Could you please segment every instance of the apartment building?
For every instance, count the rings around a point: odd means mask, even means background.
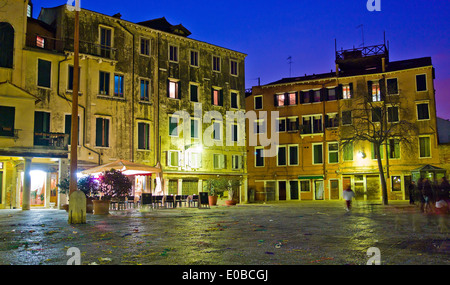
[[[215,110],[225,118],[226,111],[245,110],[244,88],[245,54],[190,38],[191,32],[182,25],[172,25],[164,18],[135,23],[121,19],[120,14],[110,16],[81,8],[80,15],[80,50],[78,171],[122,159],[154,166],[160,164],[164,172],[163,194],[192,194],[203,190],[203,181],[222,175],[246,180],[245,157],[245,144],[204,146],[198,135],[215,122],[202,119],[208,111]],[[30,1],[13,0],[0,10],[0,37],[2,44],[0,51],[0,180],[1,208],[22,208],[58,206],[66,202],[66,197],[58,193],[56,186],[60,180],[68,175],[71,116],[71,103],[73,91],[73,56],[74,12],[65,5],[52,8],[42,8],[38,17],[34,19]],[[154,191],[154,179],[149,176],[136,176],[134,182],[134,194]],[[193,132],[182,132],[177,126],[187,122],[196,128]],[[218,142],[236,130],[226,130],[222,123],[221,137],[215,137]],[[23,206],[23,194],[32,196]],[[241,129],[239,136],[245,141],[245,132]],[[32,180],[28,183],[23,177],[30,174]]]
[[[251,95],[246,98],[246,111],[256,111],[258,118],[248,121],[247,128],[249,189],[256,194],[256,200],[342,200],[342,192],[349,184],[355,192],[357,200],[380,201],[382,196],[380,173],[377,159],[380,155],[387,186],[387,196],[389,200],[409,200],[408,184],[424,175],[436,181],[446,173],[438,171],[440,162],[438,147],[434,85],[434,70],[430,57],[396,61],[390,61],[386,44],[355,49],[336,51],[336,69],[328,73],[308,75],[282,79],[266,85],[253,87]],[[364,140],[365,135],[377,138],[376,131],[391,133],[379,146],[381,151],[376,152],[376,145],[371,139]],[[259,137],[258,142],[251,145],[252,137]],[[273,142],[267,147],[267,140]]]

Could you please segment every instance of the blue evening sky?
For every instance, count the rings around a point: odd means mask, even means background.
[[[435,84],[438,116],[450,119],[450,100],[445,98],[450,95],[450,0],[381,0],[381,12],[369,12],[366,7],[367,0],[318,0],[274,1],[262,0],[258,1],[238,0],[221,1],[191,0],[154,1],[122,0],[82,0],[80,5],[84,8],[108,15],[122,13],[122,19],[132,22],[139,22],[164,16],[172,24],[182,24],[192,32],[191,38],[242,52],[248,54],[246,61],[246,88],[256,85],[258,77],[263,85],[289,76],[290,69],[287,58],[292,56],[292,76],[328,72],[335,69],[334,59],[335,43],[336,38],[338,48],[349,49],[363,44],[362,31],[358,26],[363,25],[365,46],[383,43],[383,32],[386,31],[386,40],[389,41],[391,61],[431,56],[436,72]],[[53,7],[68,3],[64,0],[33,0],[34,8],[34,18],[38,16],[41,7]]]

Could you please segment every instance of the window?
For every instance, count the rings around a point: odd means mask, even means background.
[[[339,118],[337,113],[328,113],[326,116],[326,121],[325,121],[327,129],[328,128],[334,128],[339,126],[339,122],[338,118]]]
[[[213,139],[216,140],[221,140],[222,134],[221,136],[222,130],[222,122],[218,121],[214,121],[213,124]]]
[[[259,120],[255,120],[254,123],[254,134],[258,134],[265,133],[266,129],[265,126],[266,128],[265,124],[265,120],[261,120],[263,119]]]
[[[397,78],[391,78],[386,80],[387,82],[387,94],[390,95],[397,95],[399,94],[398,89],[398,82]]]
[[[333,143],[328,143],[328,163],[338,163],[339,161],[339,143],[335,142],[331,142]]]
[[[382,114],[382,109],[379,107],[374,107],[372,110],[372,122],[381,122]]]
[[[388,142],[388,148],[389,158],[392,159],[399,159],[400,157],[400,143],[398,139],[389,139]]]
[[[239,96],[237,92],[232,92],[230,93],[231,99],[231,108],[236,109],[240,108],[239,107]]]
[[[141,79],[140,82],[140,100],[143,101],[149,101],[150,93],[150,81],[145,79]]]
[[[201,153],[195,152],[189,152],[188,155],[188,166],[192,168],[200,168],[201,166]]]
[[[174,62],[178,62],[178,48],[177,46],[169,45],[169,61]]]
[[[429,110],[429,104],[427,103],[420,103],[418,104],[417,105],[417,114],[418,120],[428,120],[430,119]]]
[[[391,106],[387,108],[388,114],[388,122],[399,122],[399,109],[400,108]]]
[[[287,161],[286,156],[287,158],[287,153],[286,146],[278,146],[277,164],[277,166],[285,166],[287,165]]]
[[[336,88],[329,88],[325,91],[327,91],[327,99],[328,101],[332,101],[337,100]]]
[[[43,37],[37,36],[36,37],[36,47],[43,48],[45,48],[45,39]]]
[[[259,110],[263,108],[263,99],[262,95],[258,95],[260,96],[255,96],[254,99],[254,108],[255,110]]]
[[[138,149],[143,150],[149,150],[150,148],[150,124],[142,122],[139,122],[138,125]]]
[[[321,100],[321,90],[314,90],[313,93],[312,101],[315,102],[320,102]]]
[[[104,57],[109,58],[111,57],[112,39],[112,30],[108,28],[101,27],[100,30],[100,56]]]
[[[422,158],[431,158],[431,150],[430,137],[419,137],[419,157]]]
[[[176,116],[169,115],[169,136],[176,137],[178,137],[179,133],[178,128],[179,122],[179,118]]]
[[[291,117],[287,118],[287,131],[290,132],[295,132],[299,130],[299,118],[297,117]]]
[[[73,84],[74,68],[73,66],[69,66],[68,73],[68,90],[73,90]],[[80,87],[80,80],[81,72],[81,68],[79,68],[78,79],[78,87]]]
[[[372,156],[371,154],[372,159],[376,159],[378,158],[375,151],[375,144],[373,143],[371,143],[371,148]],[[384,156],[383,147],[381,144],[379,148],[380,158],[383,159],[384,159]]]
[[[211,104],[217,106],[223,106],[223,89],[220,89],[212,88],[211,100]]]
[[[342,98],[345,99],[351,99],[352,97],[352,84],[347,84],[349,85],[343,85],[342,88]]]
[[[38,80],[37,85],[40,87],[50,88],[51,86],[51,62],[46,60],[38,59]]]
[[[1,45],[0,52],[0,67],[8,68],[12,68],[13,66],[14,50],[14,31],[13,27],[9,23],[1,22],[0,25],[0,41]]]
[[[199,65],[199,52],[197,51],[191,50],[190,53],[190,65],[194,67],[198,67]]]
[[[277,126],[276,132],[277,131],[278,132],[285,132],[286,130],[286,118],[277,118],[277,122],[278,122],[276,126]]]
[[[149,56],[150,54],[150,39],[141,38],[140,45],[140,54],[142,55]]]
[[[238,62],[234,60],[230,60],[230,74],[236,76],[238,76]]]
[[[174,99],[180,99],[180,86],[179,88],[180,83],[179,81],[169,80],[168,83],[168,97]]]
[[[109,73],[101,71],[99,73],[99,94],[104,95],[109,95],[110,81],[110,73]]]
[[[380,85],[379,81],[368,81],[369,100],[373,101],[371,102],[376,102],[381,101],[381,92]]]
[[[343,145],[343,160],[346,161],[353,161],[353,142],[348,142]]]
[[[232,169],[235,170],[243,169],[243,156],[241,155],[232,155]]]
[[[301,103],[303,104],[310,103],[312,102],[311,97],[311,95],[309,91],[301,91],[300,94]]]
[[[312,144],[313,148],[313,164],[322,164],[323,162],[323,145],[321,144]]]
[[[401,191],[401,176],[392,176],[392,191]]]
[[[289,165],[293,166],[298,165],[298,145],[289,145],[288,149],[289,151]]]
[[[221,65],[220,67],[221,61],[220,57],[216,56],[213,56],[212,59],[212,70],[218,72],[222,71],[221,70]]]
[[[96,147],[109,147],[109,138],[110,120],[106,118],[96,118]]]
[[[259,148],[255,148],[255,167],[264,167],[264,148],[262,147],[257,147]]]
[[[199,121],[200,123],[199,119],[193,118],[191,118],[191,138],[198,139],[199,137],[199,127],[200,129]]]
[[[300,191],[303,192],[310,192],[310,181],[308,180],[301,180],[300,183]]]
[[[123,75],[115,74],[114,79],[114,96],[123,98],[124,96],[124,77]]]
[[[427,91],[427,83],[426,74],[422,74],[420,75],[416,75],[416,89],[418,92],[423,91]]]
[[[232,142],[238,142],[238,124],[234,123],[231,126],[231,138]]]
[[[306,134],[321,133],[323,132],[322,127],[322,115],[311,115],[309,116],[303,116],[302,118],[303,122],[302,129],[302,134]]]
[[[347,125],[351,125],[352,123],[352,111],[343,111],[342,114],[342,124],[343,126]]]
[[[37,111],[35,112],[34,133],[34,145],[41,145],[48,146],[50,141],[43,139],[47,136],[44,134],[49,134],[50,132],[50,113],[46,112]]]
[[[297,105],[298,103],[298,98],[297,93],[293,92],[295,93],[288,93],[287,95],[288,101],[288,105]]]
[[[285,106],[285,94],[276,94],[275,97],[275,105],[276,107]]]
[[[14,137],[14,133],[15,113],[15,107],[0,106],[0,115],[1,113],[0,120],[0,136]]]
[[[289,181],[290,197],[291,200],[298,200],[299,198],[299,182],[296,180],[292,181]]]
[[[190,100],[193,102],[199,102],[198,92],[199,88],[198,85],[192,84],[190,84]]]
[[[180,151],[168,151],[168,166],[172,167],[176,167],[180,166]]]
[[[214,154],[214,169],[225,169],[226,167],[226,156],[223,154]]]

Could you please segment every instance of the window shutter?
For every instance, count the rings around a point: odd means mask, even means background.
[[[380,92],[381,100],[384,101],[385,99],[386,91],[386,87],[385,80],[384,78],[379,80]]]
[[[96,118],[96,146],[102,146],[102,118]]]
[[[351,98],[353,98],[353,83],[349,83],[350,91]]]
[[[304,97],[306,92],[302,91],[300,91],[300,104],[303,104],[304,102]]]
[[[211,105],[214,105],[214,88],[211,88]]]
[[[181,81],[178,81],[176,87],[177,85],[177,91],[176,89],[177,93],[177,97],[175,98],[180,99],[181,99],[182,94],[181,93]]]
[[[105,147],[109,147],[109,124],[110,120],[104,119],[104,124],[105,128],[104,133],[105,144],[104,145]]]
[[[298,105],[299,103],[299,92],[295,92],[295,104]]]
[[[222,88],[219,92],[219,106],[223,106],[223,102],[224,104],[223,99],[223,90]]]
[[[286,93],[284,95],[284,105],[287,106],[288,106],[290,102],[289,101],[289,95],[290,94]]]
[[[314,90],[310,90],[309,93],[309,100],[310,104],[312,102],[314,102]]]
[[[326,101],[328,101],[328,90],[327,88],[323,88],[321,89],[320,98],[321,102]]]
[[[167,96],[169,99],[170,95],[170,81],[168,78],[167,83]]]
[[[367,83],[368,89],[368,98],[369,102],[372,102],[372,81],[368,81]]]
[[[343,86],[344,85],[340,84],[336,87],[336,93],[338,100],[344,99],[343,98]]]

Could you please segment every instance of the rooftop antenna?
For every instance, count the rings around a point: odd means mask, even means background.
[[[359,45],[363,47],[365,46],[364,37],[364,31],[363,24],[361,24],[356,27],[357,29],[360,28],[361,28],[362,34],[362,45]]]
[[[290,65],[289,72],[289,77],[291,77],[292,65],[293,61],[292,63],[292,56],[290,56],[286,59],[288,60],[288,64]]]

